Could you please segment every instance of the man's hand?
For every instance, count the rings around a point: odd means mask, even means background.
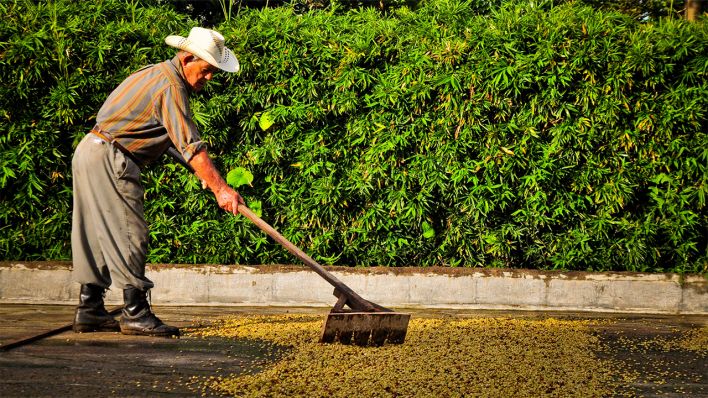
[[[231,188],[227,185],[224,185],[222,189],[218,192],[214,193],[217,201],[220,207],[225,210],[234,214],[234,215],[238,214],[238,204],[246,205],[244,201],[240,194]]]

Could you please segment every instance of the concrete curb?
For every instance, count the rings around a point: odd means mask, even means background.
[[[365,298],[382,305],[394,308],[504,309],[614,312],[670,314],[708,314],[708,280],[700,275],[681,276],[676,274],[557,272],[548,271],[452,268],[360,268],[328,267],[332,273]],[[303,266],[280,266],[158,265],[148,265],[147,275],[157,285],[152,291],[152,303],[163,305],[179,305],[331,307],[336,300],[332,295],[333,288],[318,275]],[[71,281],[71,264],[67,262],[0,262],[0,303],[75,304],[78,300],[78,285]],[[121,291],[111,290],[106,297],[107,304],[121,304]]]

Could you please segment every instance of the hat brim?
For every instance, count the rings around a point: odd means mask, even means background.
[[[224,48],[225,55],[223,61],[219,62],[207,52],[196,46],[187,38],[175,35],[171,35],[165,38],[165,43],[170,46],[182,50],[186,51],[204,60],[210,64],[224,71],[233,73],[240,71],[240,64],[234,53],[228,48]]]

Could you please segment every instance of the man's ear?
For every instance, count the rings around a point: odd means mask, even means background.
[[[187,52],[184,52],[179,56],[182,66],[186,66],[189,63],[195,60],[196,57],[192,54]]]

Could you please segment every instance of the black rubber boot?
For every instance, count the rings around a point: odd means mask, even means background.
[[[164,324],[151,310],[150,305],[147,299],[147,291],[142,291],[133,287],[124,289],[123,294],[125,303],[120,321],[120,327],[121,333],[128,335],[138,335],[167,337],[180,336],[179,328]]]
[[[74,332],[78,333],[103,331],[110,332],[120,331],[119,323],[111,316],[105,308],[103,297],[106,290],[99,286],[91,284],[82,284],[80,291],[80,302],[76,309],[72,328]]]

